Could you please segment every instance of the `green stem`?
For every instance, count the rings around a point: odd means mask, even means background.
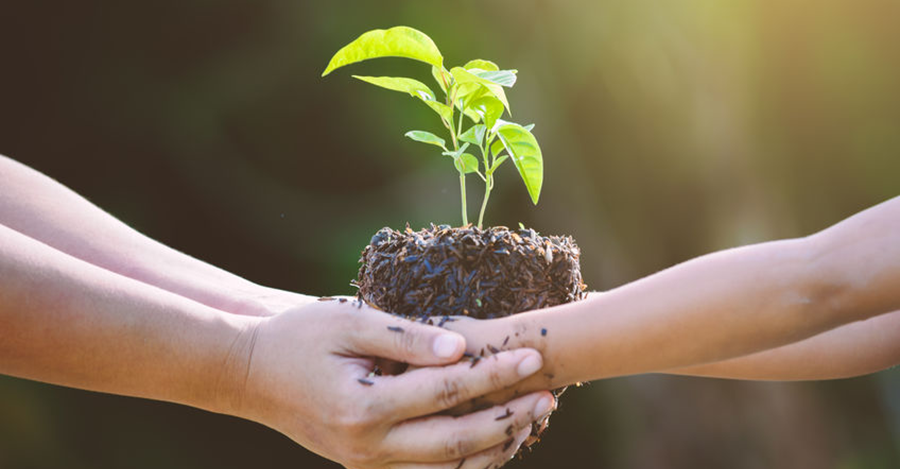
[[[485,192],[479,216],[478,223],[478,227],[481,228],[483,223],[483,220],[486,209],[492,188],[493,188],[493,176],[491,172],[486,175],[487,180],[485,184]]]
[[[462,220],[463,226],[469,225],[468,224],[467,216],[466,195],[465,174],[462,172],[460,172],[460,187],[461,191],[462,211]]]
[[[482,204],[478,220],[478,227],[482,228],[487,205],[494,183],[493,175],[494,163],[495,163],[493,155],[490,155],[489,147],[492,140],[490,132],[490,129],[487,129],[483,139],[479,146],[485,167],[485,177],[483,178],[485,183],[485,190]]]

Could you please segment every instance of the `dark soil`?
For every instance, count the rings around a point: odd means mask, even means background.
[[[481,229],[470,225],[462,228],[433,226],[416,232],[408,227],[402,232],[387,228],[379,229],[363,252],[357,282],[359,298],[377,308],[441,327],[454,316],[468,316],[480,319],[489,319],[580,300],[585,296],[579,261],[580,250],[570,236],[541,236],[532,229],[509,230],[506,226]],[[539,440],[548,417],[532,425],[532,433],[519,453]],[[482,356],[468,356],[474,367]],[[489,345],[488,355],[501,351]],[[566,388],[554,391],[557,400]],[[512,426],[506,432],[511,436]]]
[[[387,228],[379,229],[363,252],[357,283],[361,299],[383,310],[423,321],[429,318],[462,315],[482,319],[505,316],[534,309],[558,305],[582,299],[585,294],[579,264],[580,251],[572,238],[567,236],[542,236],[531,229],[510,230],[504,226],[482,229],[471,226],[456,228],[435,225],[420,231],[413,231],[408,227],[403,232]]]

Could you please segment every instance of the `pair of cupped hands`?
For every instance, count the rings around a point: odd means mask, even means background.
[[[530,435],[534,422],[544,422],[557,403],[549,391],[532,392],[481,410],[471,409],[472,400],[509,388],[539,371],[544,366],[539,351],[528,348],[501,351],[474,364],[464,356],[468,345],[462,335],[449,330],[409,320],[377,310],[351,298],[317,298],[276,291],[258,298],[240,313],[258,317],[233,346],[235,372],[241,374],[236,387],[222,392],[226,412],[253,420],[280,431],[309,450],[352,469],[388,468],[397,469],[428,468],[443,469],[500,467],[511,458]],[[400,374],[373,374],[376,365],[389,370],[402,363],[411,365]]]

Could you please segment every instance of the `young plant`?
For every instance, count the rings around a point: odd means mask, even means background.
[[[533,125],[524,126],[501,119],[505,112],[511,115],[504,88],[511,88],[516,82],[516,70],[502,70],[493,62],[481,59],[472,60],[460,67],[445,68],[443,57],[434,42],[426,34],[407,26],[399,26],[384,30],[371,30],[337,51],[321,76],[327,75],[338,68],[365,60],[383,57],[402,57],[420,61],[430,65],[433,77],[444,96],[440,101],[430,87],[420,81],[405,77],[378,77],[352,75],[357,79],[387,89],[406,93],[422,102],[435,112],[449,133],[451,146],[447,146],[446,140],[430,132],[418,130],[409,131],[404,135],[412,140],[442,148],[442,155],[451,157],[459,174],[462,208],[462,224],[468,226],[465,177],[471,173],[477,174],[486,184],[477,226],[481,227],[497,169],[509,158],[515,165],[534,204],[538,203],[543,177],[542,152],[531,130]],[[481,161],[468,151],[470,147],[479,148]],[[463,129],[467,120],[471,122],[468,128]]]

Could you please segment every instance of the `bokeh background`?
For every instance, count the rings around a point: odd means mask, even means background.
[[[545,185],[540,205],[534,208],[511,165],[501,172],[487,217],[491,224],[516,226],[520,221],[542,232],[574,235],[582,247],[584,276],[592,289],[605,290],[714,249],[812,233],[861,209],[900,194],[900,2],[887,0],[579,1],[361,1],[195,0],[140,2],[85,0],[78,2],[4,2],[0,7],[0,151],[56,178],[148,235],[262,284],[316,294],[351,294],[359,251],[379,227],[458,222],[458,182],[449,160],[401,136],[409,129],[441,130],[428,109],[410,98],[351,80],[350,73],[407,75],[430,81],[426,65],[394,59],[367,63],[319,78],[332,53],[367,29],[407,24],[431,34],[451,66],[479,56],[520,71],[519,83],[509,94],[516,122],[533,123],[545,156]],[[688,468],[900,468],[900,375],[896,370],[858,379],[813,383],[756,383],[651,375],[596,382],[567,394],[546,438],[529,457],[509,467]],[[249,422],[169,404],[93,393],[0,377],[0,468],[336,468],[273,431]],[[478,184],[471,178],[469,199],[480,203]]]

